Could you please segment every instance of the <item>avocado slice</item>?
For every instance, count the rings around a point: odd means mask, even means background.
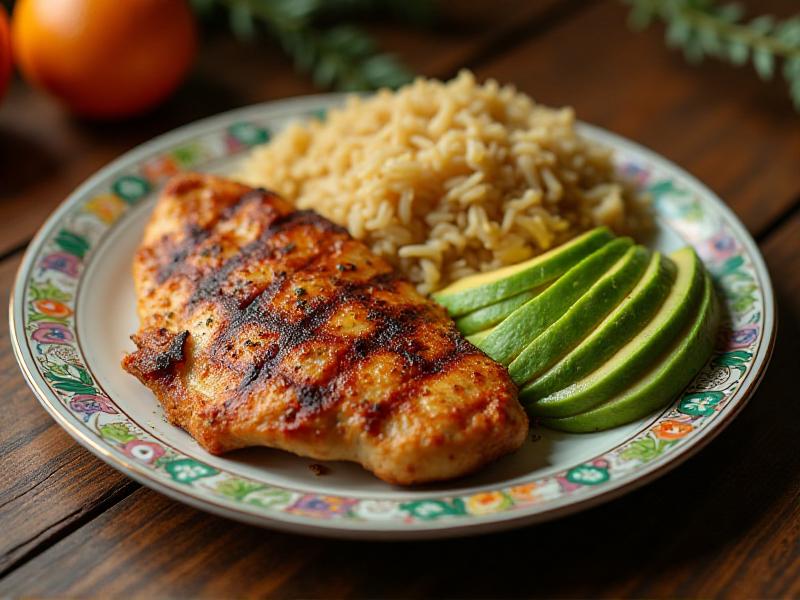
[[[532,392],[536,387],[536,382],[524,387],[520,394],[520,399],[532,415],[550,417],[565,417],[579,414],[613,398],[617,394],[634,384],[641,376],[667,348],[695,315],[703,290],[704,268],[692,248],[686,247],[669,255],[677,268],[676,279],[668,295],[655,315],[639,333],[628,342],[602,366],[568,386],[544,397],[536,397]]]
[[[676,275],[676,268],[672,260],[655,251],[643,276],[631,292],[597,327],[589,336],[545,373],[525,387],[525,397],[533,400],[545,397],[569,385],[602,365],[607,361],[651,320],[664,301],[671,289]]]
[[[560,276],[581,260],[612,240],[615,236],[605,227],[598,227],[575,238],[545,253],[518,264],[505,267],[489,272],[466,277],[433,294],[433,299],[446,308],[451,317],[458,317],[537,287]]]
[[[567,311],[572,304],[576,301],[632,246],[631,238],[619,238],[605,245],[582,260],[541,293],[516,310],[481,339],[476,340],[471,337],[470,341],[492,358],[502,364],[507,365],[533,340]]]
[[[546,418],[541,421],[546,426],[566,432],[592,432],[611,428],[645,416],[670,401],[689,383],[705,364],[713,350],[719,319],[719,310],[710,276],[705,273],[702,303],[693,321],[678,335],[673,344],[651,370],[620,396],[584,413],[564,418]]]
[[[518,308],[537,295],[547,286],[545,285],[534,289],[526,291],[488,306],[469,313],[466,315],[455,320],[456,325],[463,335],[471,335],[488,329],[499,323]]]
[[[583,340],[609,312],[613,310],[634,287],[641,278],[647,267],[650,257],[650,252],[642,246],[634,246],[584,294],[556,321],[537,337],[533,339],[509,366],[508,371],[515,383],[521,385],[536,377],[554,364]]]

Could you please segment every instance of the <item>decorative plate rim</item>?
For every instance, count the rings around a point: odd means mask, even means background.
[[[576,495],[564,492],[542,502],[523,503],[510,509],[470,512],[459,512],[469,518],[427,520],[425,515],[409,520],[383,520],[367,518],[332,518],[303,509],[293,512],[277,510],[259,512],[230,500],[212,496],[210,492],[158,476],[154,469],[128,456],[95,433],[80,425],[41,374],[25,331],[25,295],[35,263],[46,243],[68,214],[87,200],[90,191],[104,181],[180,144],[229,130],[236,124],[255,119],[262,122],[301,116],[338,104],[343,97],[339,93],[297,97],[240,108],[185,125],[155,138],[127,152],[101,169],[76,188],[48,218],[31,241],[17,271],[9,305],[10,339],[15,356],[28,384],[43,407],[78,442],[107,463],[142,484],[184,503],[224,516],[258,525],[323,536],[370,538],[426,538],[473,534],[504,529],[563,516],[615,498],[647,483],[677,466],[701,449],[722,431],[744,407],[763,378],[775,343],[776,317],[775,300],[769,275],[759,250],[746,228],[714,192],[682,168],[639,144],[595,126],[578,124],[582,132],[606,145],[642,159],[681,183],[691,196],[702,199],[698,204],[710,205],[748,257],[761,295],[760,334],[753,341],[754,348],[735,391],[709,422],[672,450],[640,464],[617,477],[603,479],[600,486],[587,485]],[[677,405],[677,400],[644,429],[598,457],[609,456],[661,420]],[[285,488],[295,494],[308,498],[308,490]],[[113,222],[97,241],[102,240],[114,227]],[[439,494],[444,499],[449,498],[447,490]],[[585,463],[573,467],[595,468]],[[81,274],[91,262],[91,254]],[[457,491],[452,502],[459,499]]]

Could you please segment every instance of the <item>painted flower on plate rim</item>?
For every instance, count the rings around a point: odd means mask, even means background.
[[[142,440],[133,440],[126,443],[122,447],[122,451],[130,457],[142,462],[151,464],[166,453],[164,449],[159,443]]]
[[[304,495],[297,500],[294,504],[287,509],[288,512],[299,515],[325,518],[329,518],[346,515],[357,502],[357,500],[335,496],[317,495]]]
[[[492,491],[475,494],[466,498],[466,507],[468,512],[475,515],[488,514],[503,510],[507,508],[511,505],[511,499],[504,493],[497,491]]]
[[[51,317],[60,318],[64,318],[70,316],[73,312],[71,308],[62,302],[50,299],[41,299],[39,300],[34,300],[32,303],[33,308],[40,313]]]
[[[666,440],[675,440],[683,438],[693,430],[693,426],[689,423],[675,420],[666,420],[657,424],[653,429],[653,431],[658,438]]]
[[[71,409],[76,412],[82,413],[87,417],[97,413],[117,414],[117,410],[108,398],[95,394],[77,394],[72,397],[69,403]]]
[[[35,341],[41,344],[69,344],[74,340],[74,336],[68,327],[60,323],[54,323],[42,322],[31,334],[31,338]]]
[[[71,277],[77,277],[79,273],[79,268],[81,264],[81,259],[77,256],[67,252],[60,251],[54,252],[42,257],[40,264],[43,270],[52,270],[61,272]]]

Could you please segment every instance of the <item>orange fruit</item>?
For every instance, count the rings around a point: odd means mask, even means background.
[[[2,5],[0,5],[0,100],[4,94],[12,73],[11,42],[6,11]]]
[[[190,66],[196,50],[196,26],[187,0],[17,0],[12,17],[12,37],[15,59],[21,72],[30,83],[56,96],[74,112],[91,118],[111,118],[128,116],[145,111],[165,99],[181,82]]]

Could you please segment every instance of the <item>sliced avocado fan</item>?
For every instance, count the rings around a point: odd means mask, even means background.
[[[463,335],[471,335],[485,330],[492,327],[500,322],[522,305],[539,294],[546,286],[541,287],[526,291],[491,305],[469,313],[462,317],[456,319],[456,325]]]
[[[672,260],[654,251],[646,271],[631,293],[598,325],[596,329],[573,350],[551,368],[525,387],[525,398],[532,400],[540,399],[568,386],[603,365],[625,344],[643,329],[661,306],[672,288],[676,275],[677,268]]]
[[[616,307],[641,278],[648,264],[650,257],[649,251],[642,246],[634,246],[559,318],[536,338],[532,340],[509,366],[509,373],[516,384],[523,384],[538,376],[582,341],[610,311]]]
[[[446,308],[451,317],[458,317],[537,287],[560,276],[584,258],[614,239],[614,235],[605,227],[599,227],[549,251],[519,264],[501,268],[491,272],[478,274],[461,279],[432,295],[433,299]]]
[[[619,238],[603,246],[574,266],[545,290],[512,313],[485,336],[481,335],[469,337],[470,341],[492,358],[502,364],[507,365],[534,339],[565,313],[572,304],[580,298],[591,285],[611,268],[632,245],[631,238]]]
[[[696,315],[703,292],[705,270],[694,251],[687,247],[670,255],[677,268],[676,279],[665,300],[648,324],[601,366],[587,375],[564,388],[544,396],[536,395],[543,388],[537,380],[521,389],[520,399],[532,415],[551,417],[565,417],[582,413],[610,400],[640,379],[645,372],[656,362]]]
[[[719,321],[719,310],[710,276],[704,273],[702,302],[690,325],[678,334],[673,344],[645,375],[619,396],[587,412],[564,418],[544,418],[541,423],[551,428],[576,433],[603,430],[623,424],[645,416],[670,401],[689,383],[705,364],[713,350],[716,331]]]

